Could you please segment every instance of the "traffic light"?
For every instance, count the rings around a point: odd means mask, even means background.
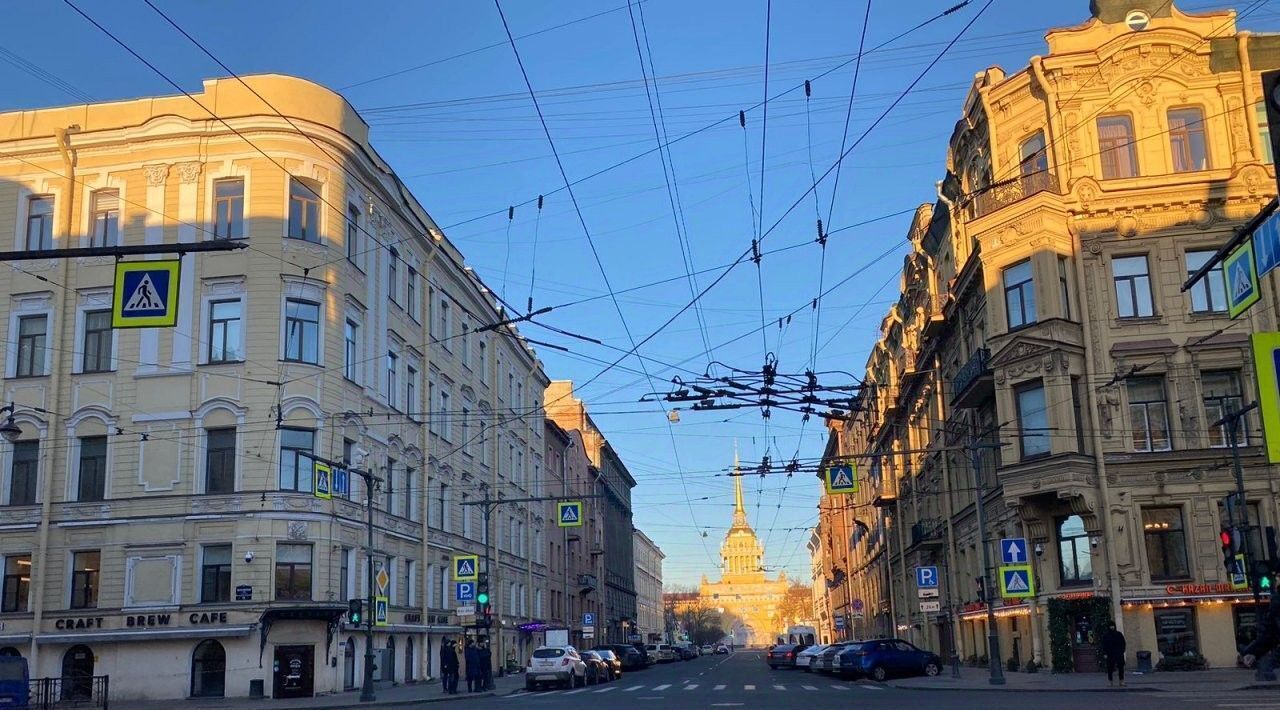
[[[980,576],[976,578],[975,577],[977,596],[978,601],[982,602],[986,601],[986,583],[985,576]]]
[[[489,589],[489,582],[487,573],[479,573],[477,576],[476,587],[476,604],[479,617],[480,623],[486,627],[490,625],[491,617],[491,607]]]
[[[1267,71],[1261,75],[1264,102],[1266,109],[1269,128],[1269,138],[1273,151],[1280,150],[1280,71]]]
[[[360,626],[363,622],[363,600],[359,599],[352,599],[348,601],[347,624],[351,626]]]
[[[1235,559],[1238,554],[1241,554],[1243,546],[1243,537],[1239,528],[1223,526],[1220,532],[1220,542],[1222,547],[1224,568],[1230,573],[1235,570]]]

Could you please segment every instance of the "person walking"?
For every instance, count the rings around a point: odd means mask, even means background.
[[[465,659],[468,692],[473,693],[477,691],[477,687],[480,683],[480,663],[478,647],[468,638],[464,652],[464,661]]]
[[[1240,650],[1245,667],[1254,667],[1256,681],[1271,681],[1276,680],[1274,652],[1280,642],[1280,594],[1273,594],[1265,611],[1259,615],[1254,639]]]
[[[443,692],[447,694],[457,694],[459,660],[452,639],[446,639],[441,651],[441,667]]]
[[[480,690],[488,690],[494,688],[492,677],[492,660],[491,651],[487,641],[481,644],[478,652],[480,665]]]
[[[1105,658],[1109,686],[1114,684],[1113,675],[1118,672],[1118,682],[1121,687],[1125,686],[1124,674],[1126,645],[1126,640],[1124,636],[1116,627],[1114,623],[1108,623],[1108,629],[1103,635],[1100,642],[1101,650]]]

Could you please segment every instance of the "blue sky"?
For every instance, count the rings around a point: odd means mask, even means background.
[[[991,64],[1015,71],[1044,49],[1044,30],[1087,20],[1088,0],[995,1],[958,44],[844,160],[834,201],[831,176],[784,218],[784,214],[837,159],[850,91],[852,64],[813,81],[811,99],[798,89],[769,106],[761,184],[762,110],[748,111],[745,131],[735,116],[764,98],[765,0],[752,2],[644,0],[643,17],[669,139],[729,119],[670,148],[693,268],[722,267],[750,247],[757,208],[767,229],[781,218],[762,248],[797,247],[737,267],[699,303],[716,361],[753,370],[773,351],[783,372],[803,372],[814,347],[814,312],[804,307],[818,292],[820,247],[813,241],[818,213],[832,230],[886,215],[901,214],[830,236],[822,279],[828,287],[857,273],[823,300],[816,369],[860,372],[888,304],[896,294],[910,209],[932,200],[934,183],[943,174],[946,144],[971,77]],[[533,205],[519,207],[510,223],[504,210],[564,185],[492,2],[153,2],[238,73],[279,72],[305,77],[341,91],[371,124],[373,142],[489,284],[520,305],[532,294],[536,308],[606,294],[605,282],[565,191],[547,197],[540,216]],[[697,314],[690,309],[640,349],[655,383],[649,386],[632,357],[581,392],[639,482],[633,496],[636,523],[664,549],[666,583],[687,584],[717,573],[718,547],[732,512],[732,478],[716,475],[732,462],[735,438],[746,461],[820,457],[825,437],[821,422],[777,411],[766,425],[757,410],[686,412],[671,426],[659,407],[636,401],[680,372],[676,364],[701,373],[708,363]],[[505,1],[503,7],[570,180],[585,176],[657,145],[626,0]],[[579,184],[574,191],[610,283],[616,291],[676,276],[679,280],[617,296],[626,324],[637,340],[650,334],[691,298],[662,164],[656,152]],[[174,93],[170,86],[60,2],[6,6],[6,28],[0,47],[71,84],[72,91],[35,78],[0,52],[0,111],[72,103],[78,92],[99,100]],[[769,94],[791,89],[849,59],[857,52],[864,2],[775,2],[771,15]],[[985,3],[975,2],[864,57],[849,130],[850,143],[863,133]],[[817,479],[805,475],[744,478],[749,516],[767,547],[767,566],[807,580],[806,528],[816,522]],[[81,7],[190,91],[222,71],[139,0],[76,0]],[[571,347],[574,355],[539,350],[551,377],[586,381],[620,353],[526,325],[526,335]],[[631,343],[609,297],[554,310],[545,321],[626,349]],[[873,0],[866,42],[872,48],[955,4],[954,0]],[[1277,30],[1280,11],[1265,7],[1241,23],[1252,30]],[[802,307],[781,330],[774,323],[759,335],[761,300],[766,323]],[[1185,0],[1183,10],[1205,10],[1224,3]],[[720,273],[718,269],[698,277],[702,287]]]

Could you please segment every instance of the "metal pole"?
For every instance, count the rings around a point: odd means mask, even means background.
[[[1256,401],[1223,417],[1226,425],[1232,457],[1237,493],[1240,527],[1244,535],[1245,574],[1250,586],[1255,604],[1259,604],[1261,591],[1259,581],[1252,568],[1256,559],[1252,544],[1247,501],[1245,491],[1242,465],[1238,449],[1237,435],[1240,418],[1259,405]]]
[[[366,628],[365,638],[366,644],[363,685],[359,702],[372,702],[376,700],[373,677],[374,654],[373,649],[373,630],[376,613],[374,605],[375,592],[374,571],[374,519],[373,515],[374,501],[374,488],[371,474],[363,474],[366,486],[367,502],[367,544],[366,548],[367,570],[367,603],[365,624]]]
[[[490,527],[492,506],[492,502],[486,494],[484,505],[484,521],[486,533],[485,538],[485,571],[490,591],[489,606],[493,608],[493,590],[497,589],[497,581],[492,572],[492,559],[491,550],[493,543]],[[489,637],[488,643],[492,649],[493,634],[491,626],[487,626],[486,630]],[[486,686],[486,690],[491,690],[495,687],[490,673]],[[498,637],[501,642],[501,611],[499,608],[499,632]]]
[[[950,568],[949,555],[945,551],[942,557],[944,572],[947,581],[947,591],[946,598],[951,652],[949,660],[951,667],[951,674],[953,678],[961,678],[957,631],[958,618],[954,605],[954,592]]]
[[[980,544],[983,562],[982,576],[986,610],[990,675],[989,683],[993,685],[1004,685],[1006,681],[1003,671],[998,632],[994,610],[993,591],[989,574],[991,567],[990,551],[988,545],[985,513],[983,479],[981,469],[980,448],[976,438],[970,441],[971,462],[974,472],[976,501],[975,505]]]

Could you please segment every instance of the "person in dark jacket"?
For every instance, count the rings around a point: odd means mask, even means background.
[[[1255,666],[1256,680],[1263,681],[1275,680],[1273,652],[1280,643],[1280,594],[1272,594],[1266,611],[1260,615],[1256,628],[1255,638],[1240,651],[1245,666]]]
[[[491,650],[487,641],[479,645],[479,652],[478,650],[480,669],[480,690],[487,690],[493,688],[492,673],[492,661]]]
[[[1125,685],[1124,676],[1126,640],[1123,634],[1117,630],[1114,623],[1108,623],[1108,629],[1103,635],[1100,642],[1100,648],[1105,658],[1109,686],[1114,684],[1113,675],[1118,672],[1118,680],[1121,687]]]
[[[441,651],[442,690],[445,694],[457,694],[459,660],[452,639],[446,639]]]
[[[464,652],[468,692],[478,692],[481,680],[480,669],[480,658],[479,651],[475,644],[469,638]]]

